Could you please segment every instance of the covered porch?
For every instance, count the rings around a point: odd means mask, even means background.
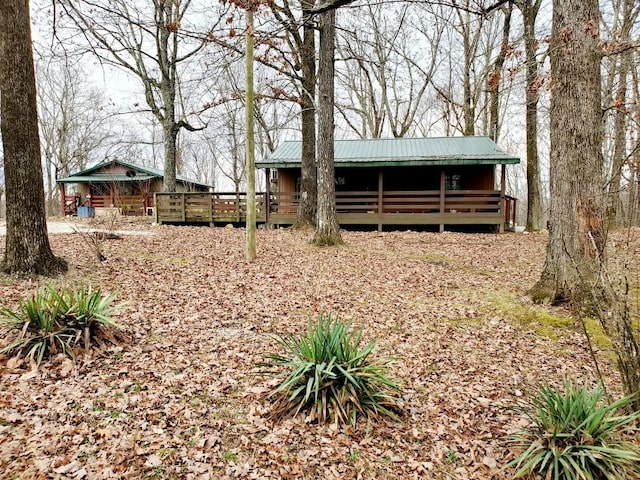
[[[112,160],[57,180],[61,205],[61,211],[64,216],[71,215],[77,215],[84,210],[80,207],[88,208],[96,212],[100,209],[115,209],[121,215],[152,215],[155,207],[154,198],[154,193],[162,189],[163,171],[149,167],[126,162],[121,160]],[[208,191],[209,186],[176,175],[176,188],[180,191]],[[73,185],[73,190],[68,193],[66,185]]]
[[[443,232],[447,226],[466,226],[473,225],[494,226],[497,232],[512,228],[515,224],[516,199],[498,190],[442,190],[386,191],[341,191],[336,193],[336,208],[339,225],[374,226],[381,230],[384,226],[435,225]],[[156,221],[161,224],[207,223],[211,225],[246,222],[246,193],[225,192],[199,193],[155,193]],[[260,192],[256,194],[257,222],[269,226],[287,226],[294,223],[300,197],[300,193]]]

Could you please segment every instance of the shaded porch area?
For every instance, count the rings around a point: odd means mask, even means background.
[[[443,232],[447,226],[489,225],[495,227],[497,232],[515,227],[516,199],[497,190],[417,190],[413,191],[342,191],[336,193],[336,205],[338,221],[342,225],[374,225],[381,231],[384,226],[435,225]],[[246,193],[217,192],[211,193],[155,193],[156,223],[186,224],[191,223],[207,223],[211,225],[246,222]],[[256,194],[257,222],[270,226],[287,226],[294,223],[300,197],[300,193],[261,192]]]

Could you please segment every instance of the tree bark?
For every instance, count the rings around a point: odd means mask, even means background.
[[[1,0],[0,5],[0,64],[1,128],[3,143],[6,195],[6,208],[7,230],[5,254],[1,269],[10,274],[37,274],[50,275],[66,271],[67,265],[65,261],[54,256],[51,250],[47,234],[44,191],[38,129],[36,89],[30,26],[29,6],[27,0]]]
[[[535,25],[540,6],[540,0],[523,0],[520,5],[523,17],[526,71],[526,112],[525,116],[527,164],[526,168],[527,184],[527,206],[526,231],[536,232],[541,230],[541,216],[542,212],[541,203],[540,174],[537,140],[537,127],[538,117],[537,113],[539,96],[538,91],[540,87],[538,77],[538,62],[536,58],[536,46]]]
[[[335,189],[334,154],[334,81],[335,77],[334,66],[335,36],[335,9],[321,14],[319,22],[320,30],[318,90],[319,95],[318,104],[319,135],[318,142],[318,206],[316,230],[313,243],[318,246],[343,244],[336,213]]]
[[[499,110],[500,88],[503,67],[505,62],[509,47],[509,42],[511,19],[513,6],[510,2],[504,9],[504,18],[500,51],[494,63],[492,77],[491,75],[489,84],[490,94],[490,105],[489,112],[490,116],[489,123],[489,138],[490,136],[496,143],[499,131]]]
[[[550,54],[551,65],[550,156],[550,235],[547,247],[544,269],[540,279],[531,291],[534,300],[555,302],[565,300],[580,301],[581,290],[592,275],[596,275],[603,261],[606,236],[604,217],[604,194],[602,142],[603,138],[601,100],[601,84],[599,38],[599,12],[597,0],[554,0]]]
[[[316,150],[315,94],[316,87],[315,48],[315,30],[314,23],[309,15],[308,9],[313,6],[313,1],[302,0],[304,28],[303,26],[303,42],[300,51],[301,70],[302,74],[301,117],[302,143],[300,200],[296,220],[293,227],[301,229],[312,228],[316,222],[317,196]]]
[[[246,164],[247,186],[246,239],[245,257],[250,262],[256,258],[256,203],[255,180],[255,146],[254,123],[254,88],[253,84],[254,80],[253,72],[254,52],[254,26],[254,12],[247,8],[245,13],[246,17],[246,50],[245,54],[246,92],[245,106]]]
[[[618,72],[618,86],[614,100],[614,120],[613,125],[614,147],[611,179],[609,189],[611,213],[611,220],[618,226],[624,225],[625,216],[623,210],[622,181],[622,172],[627,159],[626,147],[627,143],[627,133],[626,129],[628,112],[626,107],[627,91],[627,82],[631,64],[632,54],[631,50],[626,50],[620,53]],[[623,22],[619,42],[630,42],[630,35],[633,24],[632,11],[634,7],[634,0],[624,0],[622,7]]]

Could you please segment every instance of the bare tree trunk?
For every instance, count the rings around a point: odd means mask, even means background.
[[[467,136],[471,136],[475,135],[476,99],[473,92],[472,79],[474,68],[474,62],[477,52],[481,29],[479,25],[472,24],[469,18],[471,13],[458,10],[458,17],[460,21],[462,30],[464,63],[463,78],[463,87],[464,97],[462,106],[464,123],[463,128],[463,135]]]
[[[302,140],[300,200],[295,221],[294,228],[311,228],[315,226],[316,220],[317,196],[316,152],[315,91],[316,87],[315,48],[315,30],[313,21],[308,13],[308,8],[313,7],[313,2],[302,0],[304,25],[303,30],[304,39],[300,53],[302,77],[302,86],[301,105],[302,111],[301,118]]]
[[[177,156],[177,139],[178,131],[172,123],[163,121],[163,128],[164,166],[163,190],[166,192],[176,192],[176,182],[177,164],[176,160]]]
[[[629,56],[630,52],[622,52],[620,60],[620,66],[618,74],[619,82],[615,98],[614,127],[613,125],[614,146],[611,181],[609,187],[609,192],[611,204],[611,219],[616,223],[621,223],[624,218],[622,205],[621,188],[622,171],[626,160],[626,142],[627,138],[626,125],[626,113],[625,108],[627,84],[627,78],[629,67]]]
[[[256,203],[255,180],[255,146],[254,123],[254,89],[253,82],[254,40],[253,36],[254,20],[253,21],[254,13],[249,9],[245,10],[247,31],[245,37],[246,41],[245,64],[246,79],[245,120],[246,152],[247,197],[246,200],[246,244],[245,253],[247,261],[253,261],[256,257]]]
[[[489,123],[489,137],[497,142],[499,127],[499,108],[500,86],[503,66],[505,61],[509,46],[510,26],[513,6],[510,2],[504,10],[504,21],[503,25],[501,46],[500,51],[494,63],[493,73],[490,78],[489,86],[490,92],[490,105],[489,112],[490,116]]]
[[[331,10],[321,14],[319,23],[320,29],[318,91],[319,95],[318,108],[319,125],[318,152],[318,206],[316,230],[313,241],[314,245],[338,245],[343,244],[336,214],[335,189],[334,154],[334,87],[335,11]]]
[[[626,155],[627,133],[626,129],[627,117],[626,103],[627,95],[627,79],[631,65],[631,50],[626,50],[620,54],[620,59],[618,73],[618,86],[614,100],[614,123],[613,127],[614,147],[612,166],[612,175],[609,188],[611,207],[611,218],[617,225],[623,225],[624,219],[622,192],[621,188],[622,172],[627,159]],[[623,24],[621,30],[620,42],[630,42],[630,34],[633,24],[632,11],[634,7],[634,0],[624,0],[622,7]]]
[[[38,130],[36,90],[28,0],[1,0],[0,5],[0,65],[1,127],[3,143],[7,215],[7,232],[5,252],[2,268],[5,272],[49,275],[66,271],[67,265],[65,261],[53,255],[47,236],[44,191]]]
[[[539,94],[538,65],[535,48],[536,43],[535,28],[536,20],[540,6],[540,0],[524,0],[519,4],[523,15],[526,71],[526,142],[527,164],[526,168],[527,184],[527,207],[526,230],[530,232],[541,231],[541,216],[542,212],[541,203],[540,172],[538,153],[537,138],[538,117],[537,113]]]
[[[578,300],[580,286],[584,284],[585,276],[594,275],[603,260],[606,232],[603,222],[604,203],[603,180],[601,85],[599,39],[599,13],[597,0],[554,0],[552,35],[550,52],[552,93],[550,117],[551,160],[550,179],[551,194],[550,207],[550,234],[543,273],[531,292],[536,301]]]

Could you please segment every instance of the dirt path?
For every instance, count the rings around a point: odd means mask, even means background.
[[[90,224],[82,221],[74,220],[59,219],[51,220],[51,219],[47,221],[48,234],[65,234],[77,232],[84,232],[107,231],[103,228],[96,228]],[[128,230],[117,230],[113,232],[119,235],[152,235],[154,232],[138,230]],[[0,236],[6,236],[6,220],[0,220]]]

